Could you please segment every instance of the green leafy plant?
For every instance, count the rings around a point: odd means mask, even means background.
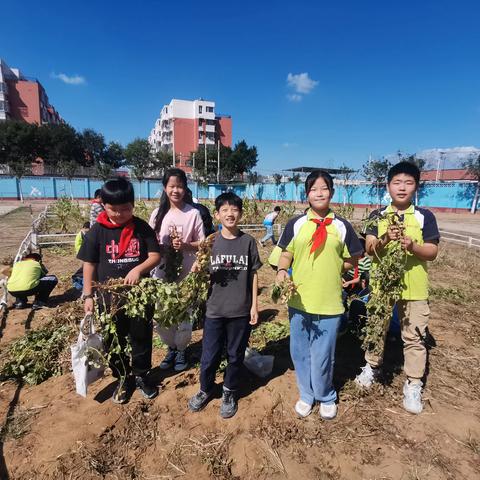
[[[385,334],[390,323],[394,305],[401,297],[403,286],[403,278],[407,253],[401,246],[400,241],[391,241],[380,255],[376,253],[377,261],[371,271],[370,276],[371,295],[367,305],[367,317],[365,326],[362,331],[363,349],[379,355],[383,354]],[[387,214],[387,221],[389,226],[397,226],[403,236],[404,226],[398,215],[399,214]],[[373,218],[371,222],[378,222],[378,218]]]
[[[58,230],[62,233],[76,232],[86,220],[86,216],[81,209],[79,203],[67,197],[61,197],[50,206],[49,211],[52,215],[49,219],[49,227]]]
[[[33,385],[37,385],[52,376],[60,375],[62,372],[61,355],[70,342],[76,328],[70,324],[58,325],[52,321],[41,329],[27,332],[26,335],[16,340],[10,344],[6,353],[7,360],[0,368],[0,378],[6,379],[11,378],[21,379],[27,383]]]

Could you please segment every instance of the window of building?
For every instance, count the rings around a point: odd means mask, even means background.
[[[3,111],[1,112],[5,111],[5,103],[4,101],[0,101],[0,111]]]
[[[203,113],[202,112],[202,107],[200,104],[199,109],[199,114]]]
[[[206,112],[212,113],[214,112],[214,108],[210,106],[207,106],[206,108]]]

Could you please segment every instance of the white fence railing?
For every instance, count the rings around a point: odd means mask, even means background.
[[[461,234],[440,229],[440,233],[442,238],[442,240],[467,246],[469,248],[480,248],[480,238],[478,238],[463,234]]]
[[[20,245],[17,253],[14,260],[14,264],[20,260],[28,253],[38,249],[39,247],[37,240],[37,232],[40,230],[43,223],[46,219],[48,215],[48,205],[32,223],[31,228],[23,240]]]

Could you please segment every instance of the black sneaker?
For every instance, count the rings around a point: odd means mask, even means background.
[[[177,351],[176,354],[175,358],[174,369],[176,372],[180,372],[185,370],[188,366],[188,362],[186,356],[186,352],[187,351],[183,350],[181,351]]]
[[[238,405],[234,395],[234,391],[226,390],[224,388],[223,392],[222,401],[220,409],[220,413],[221,417],[225,419],[233,417],[236,413],[238,409]]]
[[[206,393],[201,390],[189,399],[188,404],[188,406],[189,410],[193,412],[197,412],[203,409],[207,404],[211,398],[212,394],[210,393]]]
[[[26,302],[19,300],[14,303],[13,306],[16,309],[26,309],[28,305],[27,304]]]
[[[135,378],[135,383],[136,387],[144,397],[148,399],[152,399],[156,397],[158,394],[158,388],[150,384],[145,377],[137,376]]]
[[[166,370],[174,366],[177,351],[169,346],[167,354],[159,366],[161,370]]]
[[[35,310],[39,310],[45,307],[46,305],[46,303],[41,301],[35,301],[32,306],[32,310],[37,311]]]
[[[119,380],[114,392],[112,396],[112,402],[118,404],[125,404],[128,400],[128,386],[129,382],[128,379],[124,379],[123,381]]]

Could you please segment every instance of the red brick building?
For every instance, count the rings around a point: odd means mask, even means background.
[[[13,120],[24,121],[28,123],[47,124],[57,124],[63,122],[63,120],[55,109],[50,103],[44,88],[38,80],[26,77],[21,73],[19,69],[11,68],[0,58],[0,121],[5,120]]]
[[[189,162],[192,152],[196,152],[205,148],[217,148],[219,143],[224,146],[232,147],[232,118],[228,115],[215,114],[215,102],[200,99],[192,101],[173,99],[170,103],[162,108],[160,116],[156,121],[148,139],[154,151],[164,150],[172,153],[172,165],[174,154],[177,161],[176,166],[182,168],[189,174],[192,169]]]

